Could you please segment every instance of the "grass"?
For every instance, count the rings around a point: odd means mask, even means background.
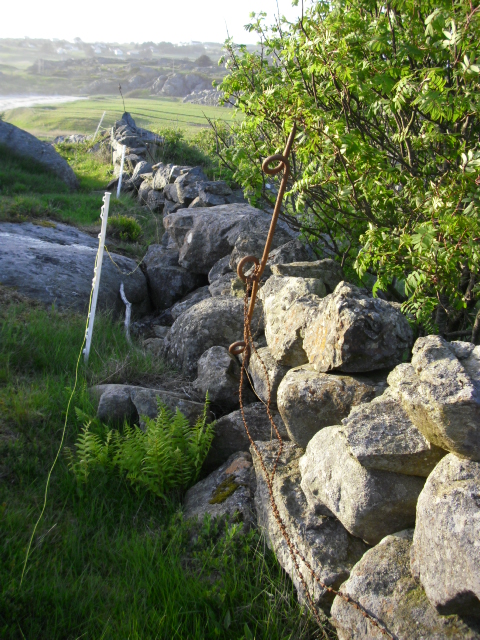
[[[5,111],[3,119],[43,139],[52,140],[55,136],[75,133],[93,134],[104,111],[107,111],[101,127],[108,128],[123,114],[123,105],[120,95],[115,96],[95,97],[64,104],[41,105],[27,108],[21,108]],[[125,106],[138,125],[156,131],[166,127],[178,127],[192,135],[201,128],[209,126],[205,117],[231,122],[234,116],[232,109],[184,103],[179,98],[153,97],[137,98],[125,97]]]
[[[252,638],[285,639],[318,637],[319,630],[299,606],[292,586],[257,532],[242,535],[237,524],[199,523],[184,522],[179,495],[163,502],[145,493],[137,493],[119,481],[100,476],[80,492],[62,454],[53,475],[45,516],[38,528],[22,587],[19,583],[28,540],[40,509],[47,472],[59,442],[66,404],[73,381],[73,373],[84,330],[84,317],[44,309],[23,301],[22,297],[4,288],[0,291],[0,636],[5,639],[65,639],[84,638],[167,639]],[[142,383],[170,375],[158,360],[153,360],[139,348],[129,349],[120,326],[101,316],[95,330],[89,368],[80,367],[80,383],[72,405],[88,413],[93,411],[86,386],[103,380]],[[69,417],[66,438],[71,447],[81,427],[72,411]],[[127,359],[128,366],[118,366]]]

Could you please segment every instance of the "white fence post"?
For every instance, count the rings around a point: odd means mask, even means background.
[[[121,191],[122,179],[123,175],[123,171],[125,155],[126,146],[124,145],[123,144],[121,162],[119,178],[117,190],[117,198],[118,200]]]
[[[102,220],[101,231],[99,235],[99,247],[96,262],[94,269],[93,288],[92,301],[88,318],[88,323],[86,333],[86,341],[84,353],[85,364],[88,364],[90,350],[96,309],[100,282],[101,271],[103,259],[106,233],[110,199],[111,194],[106,191],[103,200],[104,204],[102,207],[100,216]]]
[[[102,116],[100,120],[95,133],[93,137],[93,141],[95,141],[97,135],[102,123],[104,118],[106,114],[106,111],[104,111]]]

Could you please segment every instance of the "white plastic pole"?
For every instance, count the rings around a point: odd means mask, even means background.
[[[88,323],[86,333],[86,341],[84,353],[85,364],[88,364],[90,350],[96,309],[99,289],[101,272],[104,252],[105,241],[110,199],[111,194],[106,191],[103,200],[104,204],[102,207],[100,216],[102,220],[101,231],[99,235],[99,246],[96,264],[94,270],[94,276],[92,281],[93,289],[92,301],[90,311],[88,318]]]
[[[122,182],[123,172],[124,163],[126,146],[124,145],[123,144],[122,153],[121,164],[120,168],[120,172],[117,190],[117,198],[118,200],[121,190],[121,186]]]
[[[95,141],[97,135],[102,123],[104,118],[106,114],[106,111],[104,111],[102,116],[100,120],[95,133],[93,137],[93,141]]]
[[[124,284],[122,281],[120,288],[120,292],[121,298],[124,303],[126,307],[125,318],[125,332],[127,341],[131,344],[130,332],[131,310],[132,305],[126,297],[124,288]]]

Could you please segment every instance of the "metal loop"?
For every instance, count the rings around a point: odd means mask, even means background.
[[[243,341],[238,341],[230,345],[229,349],[229,353],[234,356],[237,356],[241,354],[245,351],[246,347],[246,343]]]
[[[269,175],[277,175],[280,171],[285,170],[287,173],[289,170],[289,163],[286,157],[280,154],[276,154],[266,158],[263,162],[262,167],[263,172]],[[270,168],[269,165],[274,162],[280,163],[276,167]]]
[[[258,267],[260,263],[259,260],[254,256],[246,256],[241,259],[237,266],[237,275],[244,283],[247,282],[247,277],[243,274],[243,269],[246,264],[253,262]],[[249,278],[253,280],[254,277],[250,276]]]

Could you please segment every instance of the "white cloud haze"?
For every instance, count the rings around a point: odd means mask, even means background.
[[[83,0],[79,2],[67,2],[63,0],[23,0],[6,0],[3,4],[0,26],[0,38],[19,37],[72,39],[79,36],[84,42],[156,42],[167,41],[176,43],[194,40],[206,42],[223,42],[226,37],[226,27],[236,43],[254,44],[257,40],[257,36],[244,31],[244,25],[250,21],[249,12],[266,11],[271,23],[277,11],[277,0],[245,0],[239,2],[228,0],[179,0],[175,2],[164,0],[147,3],[122,0],[113,1]],[[292,21],[300,14],[300,8],[291,6],[291,0],[278,0],[279,13]]]

